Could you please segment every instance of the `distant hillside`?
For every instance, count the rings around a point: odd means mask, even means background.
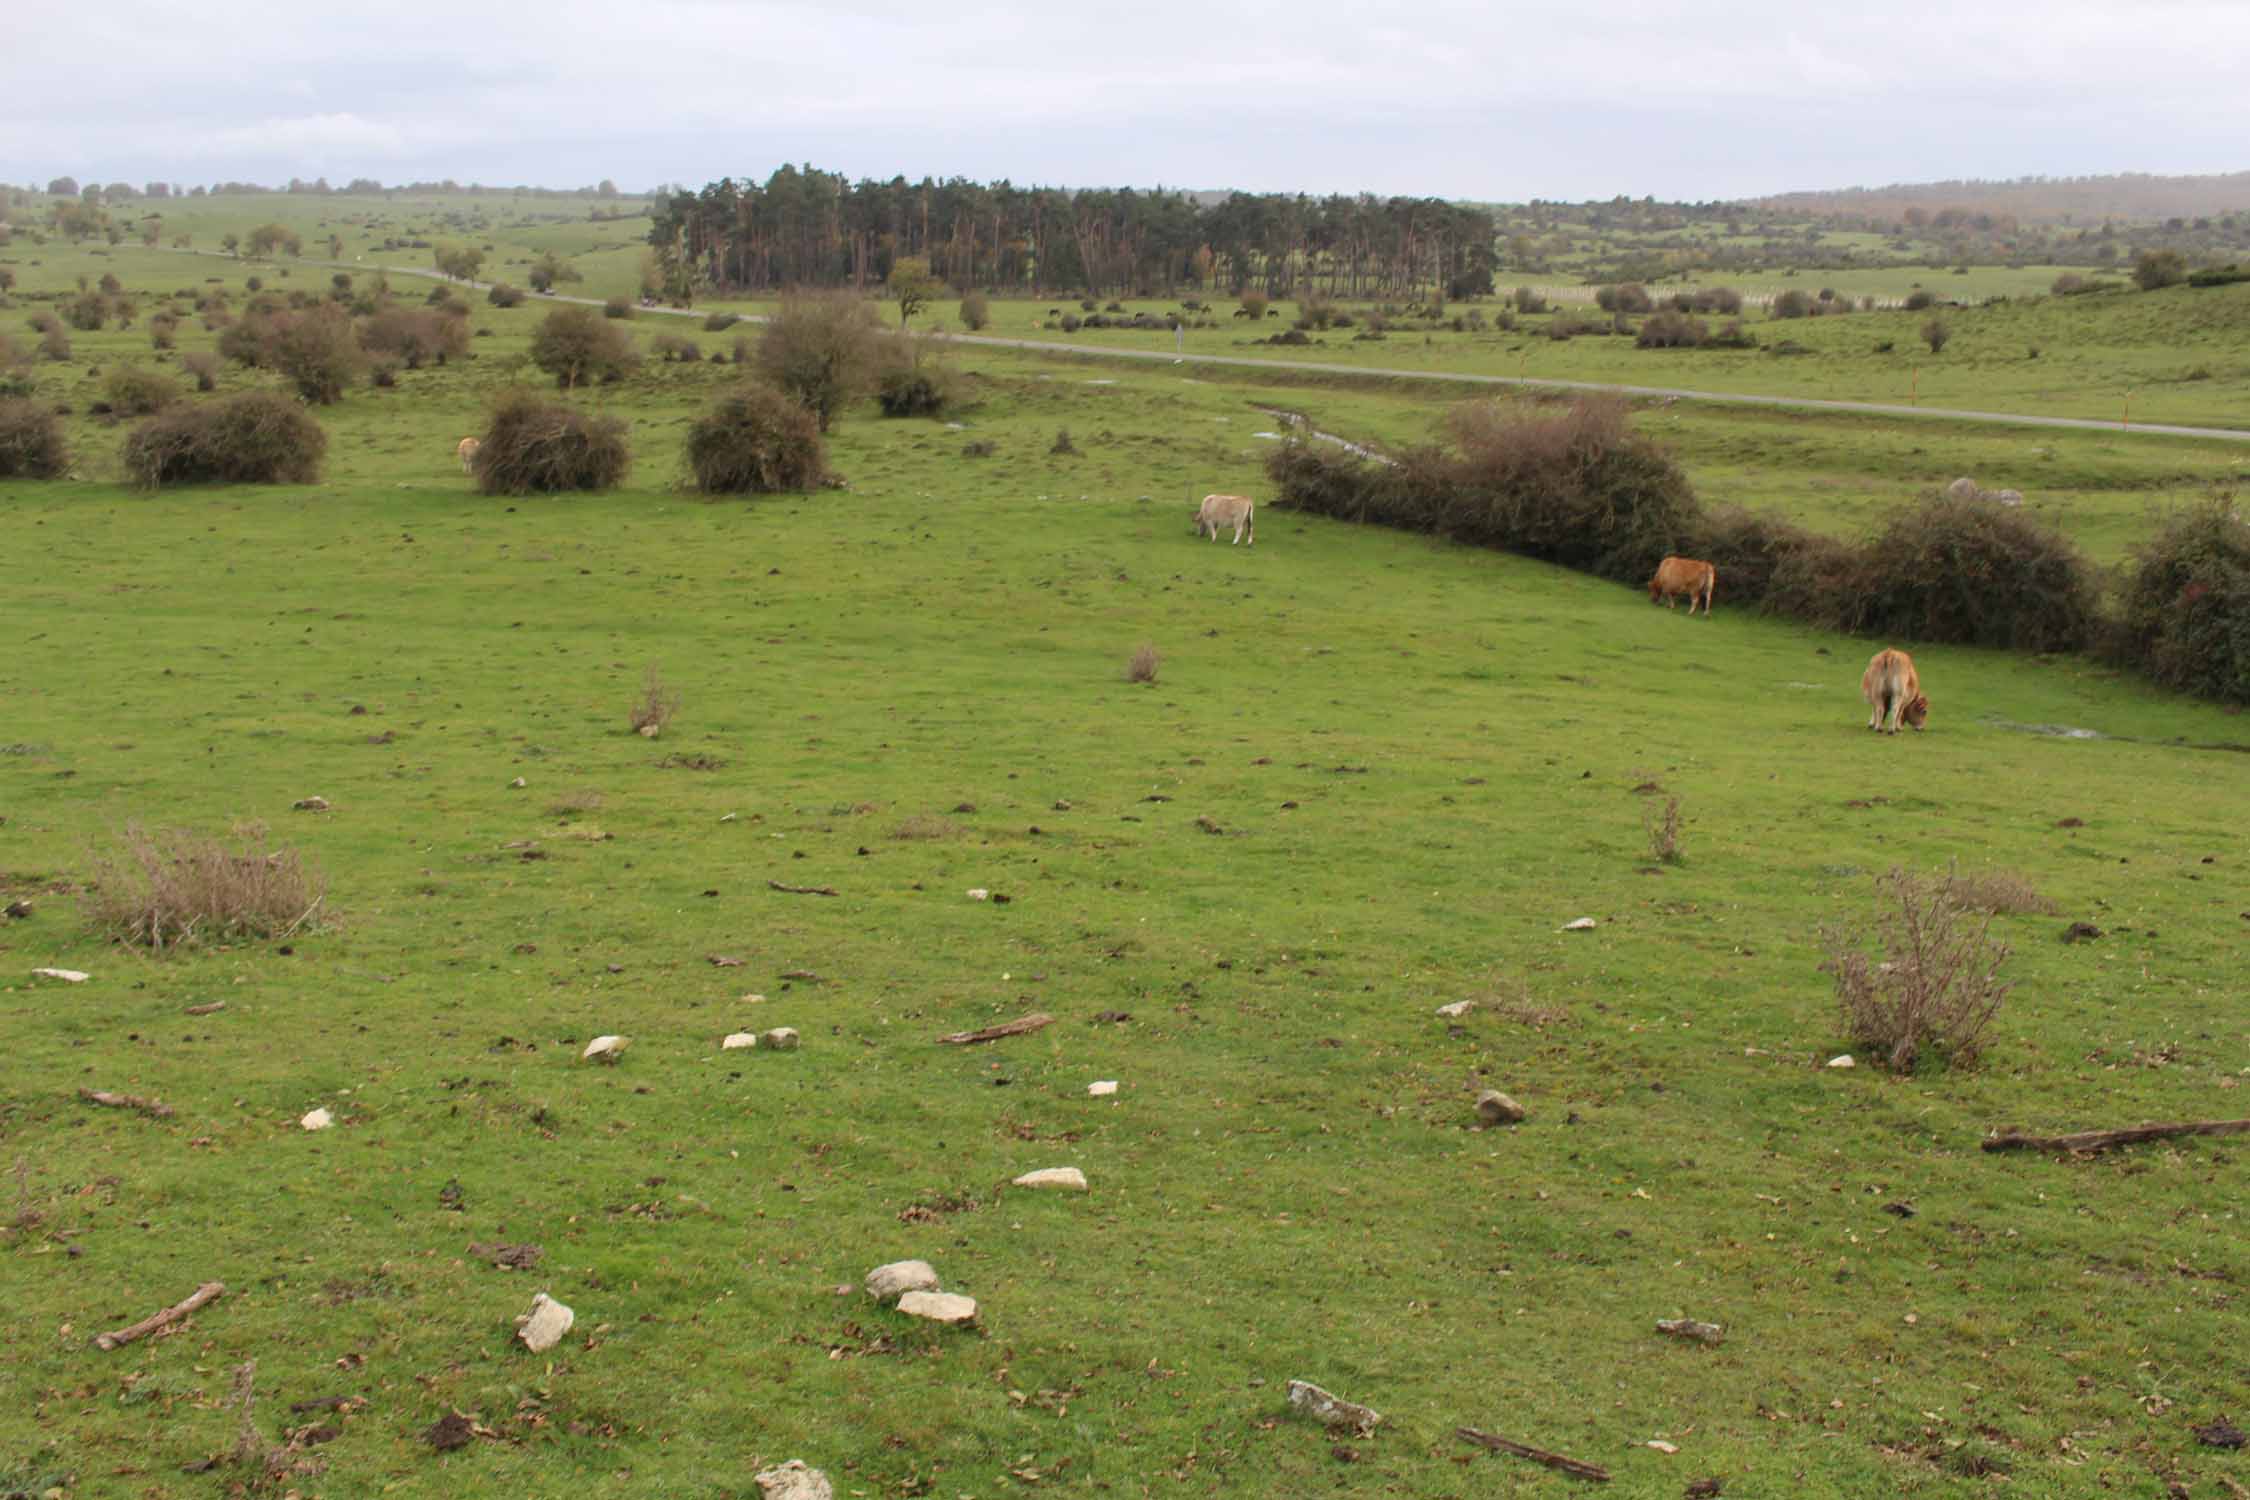
[[[1879,223],[1918,222],[1916,215],[1932,217],[1947,210],[2011,218],[2018,222],[2096,224],[2106,219],[2145,221],[2209,218],[2250,210],[2250,171],[2196,176],[2132,174],[2061,178],[2029,177],[2006,181],[1969,180],[1788,193],[1749,201],[1757,207],[1785,213],[1860,218]]]

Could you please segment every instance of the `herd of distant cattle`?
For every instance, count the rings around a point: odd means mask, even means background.
[[[1920,732],[1926,725],[1930,703],[1921,690],[1917,671],[1909,653],[1886,647],[1871,659],[1862,679],[1862,694],[1872,711],[1868,728],[1896,735],[1902,723]],[[1651,604],[1660,601],[1675,610],[1678,598],[1687,597],[1691,617],[1699,604],[1708,618],[1716,585],[1716,567],[1708,561],[1671,556],[1663,558],[1647,587]],[[1212,493],[1204,497],[1195,514],[1196,535],[1216,541],[1221,529],[1233,529],[1233,544],[1254,543],[1254,501],[1244,496]]]

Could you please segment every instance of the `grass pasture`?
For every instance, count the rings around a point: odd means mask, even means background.
[[[1435,393],[964,353],[964,426],[851,414],[831,436],[851,493],[712,504],[672,488],[683,425],[731,371],[659,363],[593,398],[632,423],[637,469],[613,494],[499,502],[471,494],[451,450],[519,360],[539,311],[475,301],[473,356],[322,411],[332,449],[321,485],[129,493],[111,467],[121,433],[84,410],[85,367],[148,356],[141,329],[84,335],[40,391],[70,405],[78,479],[0,482],[16,568],[0,605],[0,895],[33,909],[0,927],[0,1492],[199,1497],[250,1482],[253,1470],[182,1471],[236,1447],[231,1369],[256,1359],[260,1441],[331,1424],[274,1494],[745,1496],[756,1468],[801,1456],[857,1495],[1552,1495],[1575,1481],[1456,1441],[1462,1423],[1608,1467],[1618,1494],[1925,1494],[2156,1495],[2250,1477],[2192,1429],[2247,1410],[2241,1141],[2159,1143],[2084,1161],[1980,1152],[1981,1135],[2246,1115],[2244,721],[2073,659],[1916,647],[1935,713],[1927,735],[1868,736],[1856,680],[1872,646],[1742,614],[1687,620],[1630,591],[1516,559],[1265,510],[1255,550],[1195,541],[1190,496],[1262,488],[1267,404],[1391,442],[1430,432]],[[2201,489],[2241,455],[2158,439],[1736,413],[1682,405],[1643,414],[1713,499],[1751,499],[1839,529],[1950,473],[2038,474],[2061,523],[2113,558],[2151,498]],[[2018,872],[2057,912],[1995,918],[2016,984],[1983,1067],[1901,1079],[1844,1069],[1818,930],[1865,912],[1878,874]],[[327,873],[329,921],[286,942],[139,957],[85,930],[74,888],[127,821],[219,832],[256,820]],[[920,1327],[855,1292],[870,1266],[912,1255],[982,1305],[976,1331]],[[260,270],[138,251],[70,260],[49,246],[42,276],[112,266],[136,290]],[[1283,1410],[1292,1377],[1385,1412],[1373,1438],[1335,1438]],[[87,1343],[217,1279],[229,1290],[180,1333],[104,1354]],[[509,1341],[535,1290],[576,1309],[574,1333],[544,1358]],[[660,739],[625,727],[650,663],[683,697]],[[933,1040],[1035,1011],[1052,1026],[983,1047]],[[1654,860],[1646,820],[1678,798],[1685,858]],[[1087,1196],[1013,1190],[1019,1172],[1081,1166]],[[719,1052],[726,1032],[798,1029],[798,1052]],[[1529,1107],[1520,1127],[1470,1129],[1484,1087]],[[163,1120],[81,1103],[81,1087],[161,1099]],[[1725,1323],[1715,1349],[1663,1339],[1656,1318]],[[536,1270],[496,1270],[470,1244],[538,1244]],[[456,1410],[483,1433],[442,1454],[422,1434]],[[577,1060],[599,1033],[632,1038],[614,1069]],[[1124,674],[1143,642],[1162,656],[1152,684]]]

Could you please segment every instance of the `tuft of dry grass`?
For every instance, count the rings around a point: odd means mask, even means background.
[[[1910,1073],[1926,1059],[1950,1065],[1973,1063],[1982,1052],[1987,1032],[2012,986],[1997,977],[2012,949],[1989,938],[1990,913],[1979,913],[1962,898],[1956,876],[1921,877],[1896,868],[1877,880],[1878,893],[1871,925],[1845,930],[1822,928],[1821,937],[1827,956],[1820,968],[1832,977],[1844,1027],[1853,1044],[1874,1054],[1894,1073]],[[1882,950],[1880,961],[1868,949],[1871,940]]]
[[[2061,908],[2041,894],[2019,871],[1990,870],[1966,876],[1955,873],[1951,878],[1954,899],[1964,908],[1992,915],[2058,915]]]
[[[559,819],[567,819],[597,811],[604,805],[604,795],[599,790],[581,788],[565,792],[549,804],[548,811],[550,815]]]
[[[922,813],[908,816],[892,831],[891,838],[902,841],[943,839],[957,836],[961,831],[959,826],[941,815]]]
[[[657,738],[679,709],[682,701],[680,693],[666,685],[656,664],[652,663],[646,670],[641,694],[628,709],[628,723],[633,731],[647,738]]]
[[[1661,812],[1651,803],[1644,808],[1643,818],[1652,857],[1666,864],[1678,864],[1683,860],[1682,827],[1679,798],[1668,797]]]
[[[1125,674],[1127,681],[1137,683],[1152,683],[1156,680],[1161,661],[1160,655],[1152,643],[1143,643],[1134,650],[1128,661]]]
[[[92,854],[93,878],[83,898],[90,923],[116,941],[162,951],[209,941],[286,938],[312,921],[326,899],[326,878],[308,868],[296,850],[269,848],[265,826],[254,823],[234,830],[239,849],[224,841],[184,830],[149,830],[136,823],[125,826],[116,849]]]

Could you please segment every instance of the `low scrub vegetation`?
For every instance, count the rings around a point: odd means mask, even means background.
[[[875,375],[879,357],[875,313],[865,301],[846,293],[790,295],[768,322],[756,346],[755,361],[759,373],[768,383],[811,411],[824,433],[842,407],[865,391]]]
[[[632,731],[648,738],[658,737],[682,706],[682,694],[665,682],[657,665],[652,662],[646,669],[641,691],[628,707],[628,723]]]
[[[2118,617],[2109,642],[2110,654],[2168,688],[2234,703],[2250,703],[2250,530],[2232,492],[2220,492],[2201,503],[2161,518],[2154,535],[2134,549],[2120,595]]]
[[[153,414],[180,399],[182,393],[177,381],[160,371],[130,364],[111,367],[102,378],[103,397],[119,416],[143,416]]]
[[[52,478],[66,471],[68,456],[61,422],[51,406],[26,397],[0,397],[0,478]]]
[[[328,442],[320,423],[295,402],[272,390],[255,390],[204,403],[177,403],[135,427],[122,448],[122,464],[130,481],[143,489],[197,483],[309,483],[317,480]]]
[[[687,460],[697,489],[705,493],[765,493],[813,490],[827,473],[826,449],[814,414],[770,386],[747,381],[725,395],[693,423],[687,439]]]
[[[204,944],[284,937],[312,923],[325,900],[326,881],[292,849],[271,847],[263,826],[239,828],[232,842],[181,830],[153,830],[129,823],[113,849],[92,855],[90,883],[81,903],[90,923],[111,940],[134,947],[164,951]]]
[[[1981,915],[1956,877],[1922,877],[1897,869],[1880,878],[1872,921],[1855,927],[1823,929],[1824,971],[1832,977],[1846,1038],[1894,1073],[1912,1073],[1921,1068],[1963,1066],[1976,1062],[2011,986],[1997,978],[2011,948],[1989,937],[1990,913]]]
[[[590,413],[565,403],[543,400],[528,391],[505,393],[495,405],[472,464],[479,489],[488,496],[606,490],[621,482],[631,467],[626,422],[615,417]]]
[[[565,306],[549,313],[534,336],[530,353],[534,365],[554,376],[558,387],[567,390],[594,383],[619,380],[638,367],[640,357],[630,333],[585,306]]]

